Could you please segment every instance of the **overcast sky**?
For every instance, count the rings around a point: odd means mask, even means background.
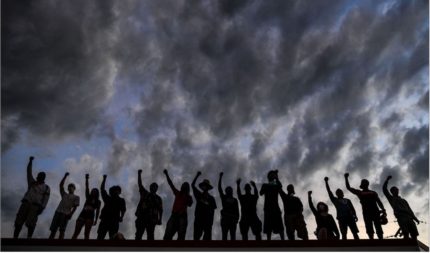
[[[381,187],[387,175],[393,175],[392,185],[396,185],[421,220],[428,222],[429,212],[429,74],[428,67],[429,25],[428,0],[382,1],[346,1],[222,0],[218,1],[174,0],[140,1],[122,0],[24,1],[2,0],[1,168],[1,237],[11,237],[15,215],[26,189],[25,168],[30,155],[35,155],[34,172],[45,171],[52,192],[47,208],[40,218],[34,237],[47,237],[50,222],[60,199],[58,185],[64,173],[69,171],[81,198],[81,205],[69,224],[65,237],[71,237],[76,217],[80,213],[84,199],[84,173],[90,173],[90,187],[99,187],[103,173],[108,174],[107,185],[121,184],[127,205],[125,219],[120,228],[127,238],[134,238],[134,212],[138,202],[137,169],[143,169],[143,184],[158,183],[164,206],[163,226],[156,228],[156,238],[161,239],[173,204],[172,194],[161,171],[168,167],[177,188],[184,181],[190,182],[198,170],[216,186],[219,171],[224,171],[224,186],[232,185],[239,176],[245,181],[255,180],[260,188],[269,169],[278,169],[284,187],[291,182],[304,204],[310,238],[314,239],[315,221],[311,214],[305,197],[308,190],[314,190],[314,201],[326,201],[333,216],[336,212],[325,191],[323,177],[329,175],[332,189],[344,188],[346,197],[352,200],[359,215],[360,236],[367,239],[358,198],[345,190],[343,174],[350,171],[351,186],[358,188],[361,178],[368,178],[372,188],[379,193],[389,215],[389,224],[383,227],[386,237],[394,235],[398,226]],[[217,191],[212,190],[218,202],[213,230],[215,239],[221,239],[219,219],[220,203]],[[428,224],[418,225],[421,240],[428,245]],[[192,238],[194,205],[190,208],[187,238]],[[258,208],[261,220],[263,199],[259,198]]]

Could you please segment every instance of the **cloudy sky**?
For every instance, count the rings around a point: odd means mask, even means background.
[[[14,217],[26,188],[25,168],[30,155],[35,155],[34,172],[45,171],[52,191],[48,207],[39,219],[34,237],[47,237],[49,224],[60,199],[58,185],[64,172],[69,171],[83,205],[84,173],[90,173],[90,187],[99,187],[103,173],[108,174],[107,185],[120,184],[129,209],[120,228],[127,238],[134,238],[134,212],[138,201],[137,170],[142,168],[144,183],[158,182],[165,209],[162,226],[156,229],[156,238],[161,238],[173,203],[172,195],[161,169],[168,168],[176,185],[191,180],[198,170],[215,185],[220,171],[225,173],[224,186],[233,185],[238,176],[246,181],[255,180],[259,188],[270,169],[278,169],[282,184],[295,184],[297,195],[303,200],[310,237],[314,239],[315,221],[311,214],[305,197],[308,190],[314,190],[314,200],[329,202],[322,177],[330,176],[331,187],[345,189],[343,174],[348,170],[352,186],[358,187],[361,178],[369,178],[372,188],[379,193],[389,215],[389,224],[384,227],[386,237],[394,235],[398,226],[381,188],[384,179],[390,175],[419,218],[428,223],[429,211],[429,132],[428,126],[429,82],[428,60],[429,28],[428,0],[385,1],[293,1],[239,0],[201,1],[193,0],[121,1],[95,0],[53,1],[2,1],[1,168],[1,237],[12,236]],[[428,244],[428,224],[418,225],[421,240]],[[221,239],[218,208],[213,229],[215,239]],[[192,237],[193,206],[189,211],[188,239]],[[66,236],[70,238],[80,207],[69,225]],[[360,237],[367,238],[361,213],[359,219]],[[346,197],[352,199],[359,214],[361,207],[357,198],[346,191]],[[259,198],[259,212],[261,219],[263,199]],[[329,209],[335,215],[334,207],[330,202]]]

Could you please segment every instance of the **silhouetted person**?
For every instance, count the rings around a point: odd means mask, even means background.
[[[187,225],[188,225],[187,214],[187,208],[191,206],[193,202],[192,198],[190,195],[190,187],[188,182],[184,182],[181,186],[180,191],[178,191],[172,182],[168,174],[167,170],[163,170],[164,174],[166,175],[167,181],[171,189],[175,196],[174,203],[172,209],[172,213],[167,223],[164,237],[163,240],[172,240],[173,237],[177,232],[178,234],[177,240],[185,240]]]
[[[222,182],[223,172],[221,172],[219,176],[218,187],[219,194],[222,202],[221,218],[222,240],[227,240],[228,233],[230,233],[231,240],[236,240],[236,231],[237,225],[239,218],[239,207],[237,199],[233,197],[233,188],[229,186],[225,188],[225,195],[222,188]]]
[[[89,174],[85,174],[85,192],[86,200],[83,208],[77,219],[74,233],[71,239],[76,239],[80,233],[83,226],[85,226],[84,233],[84,239],[87,240],[89,239],[90,233],[92,226],[97,225],[97,221],[99,217],[101,202],[99,198],[99,191],[97,188],[93,188],[90,193],[89,188]]]
[[[98,233],[97,240],[104,240],[107,233],[109,233],[109,238],[112,239],[119,229],[119,223],[123,221],[123,218],[126,211],[126,204],[124,199],[119,196],[121,193],[121,186],[112,186],[109,190],[109,195],[105,189],[105,185],[107,176],[103,174],[103,180],[101,184],[101,195],[104,203],[104,207],[101,211],[100,222],[97,233]]]
[[[295,233],[297,230],[297,236],[304,240],[308,240],[308,233],[304,219],[303,214],[303,205],[300,199],[293,194],[295,194],[294,187],[291,183],[287,187],[287,194],[281,188],[280,195],[283,202],[284,208],[284,219],[286,231],[289,240],[295,240]]]
[[[278,202],[279,191],[283,188],[278,178],[278,170],[273,170],[268,173],[267,177],[269,182],[262,185],[260,192],[260,195],[265,195],[264,210],[264,227],[263,232],[267,234],[267,240],[271,240],[271,236],[272,232],[280,235],[281,240],[284,240],[284,231],[281,211]]]
[[[404,239],[408,239],[410,234],[412,239],[416,239],[419,234],[417,229],[416,224],[419,224],[419,221],[410,207],[407,201],[399,196],[399,189],[394,186],[390,188],[390,193],[387,188],[389,180],[393,177],[392,176],[388,176],[383,185],[383,192],[393,209],[395,217],[396,217],[399,225],[404,237]],[[414,220],[416,223],[415,225]]]
[[[69,173],[65,173],[65,174],[59,185],[61,197],[61,200],[56,210],[53,218],[51,224],[50,229],[51,233],[48,239],[53,239],[58,229],[59,229],[60,233],[59,235],[59,239],[64,239],[64,235],[68,222],[71,218],[79,205],[80,201],[80,197],[74,194],[76,187],[72,182],[68,186],[68,193],[65,192],[64,188],[64,184],[66,179],[69,175]]]
[[[383,239],[383,232],[382,227],[380,221],[380,212],[378,208],[378,204],[382,211],[385,215],[385,210],[382,203],[379,198],[377,193],[368,189],[369,185],[369,181],[363,178],[359,187],[362,189],[361,191],[357,189],[351,188],[348,179],[350,173],[345,173],[345,181],[347,189],[358,197],[362,206],[364,223],[365,221],[366,232],[370,240],[374,238],[374,231],[373,226],[375,226],[376,233],[379,239]]]
[[[321,202],[317,203],[317,208],[316,210],[313,204],[311,195],[313,191],[308,191],[308,200],[310,208],[315,217],[317,225],[316,234],[318,240],[339,240],[339,231],[335,222],[334,218],[328,212],[328,207],[325,203]]]
[[[214,216],[214,211],[217,207],[214,197],[209,194],[209,190],[214,189],[210,184],[209,180],[206,179],[199,183],[199,187],[202,191],[198,190],[196,186],[195,186],[197,179],[202,173],[199,171],[192,182],[192,187],[194,196],[196,200],[195,216],[194,227],[194,240],[199,240],[203,234],[203,240],[212,240],[212,228]]]
[[[246,193],[243,196],[241,192],[240,185],[241,179],[237,179],[237,191],[238,197],[241,207],[241,218],[239,223],[240,231],[242,236],[242,240],[248,240],[248,231],[250,227],[253,234],[254,234],[257,240],[261,240],[262,223],[261,222],[257,215],[257,202],[259,197],[257,188],[254,181],[251,181],[251,184],[254,190],[254,194],[251,194],[251,188],[250,184],[245,184],[244,188]]]
[[[27,168],[27,190],[21,202],[20,208],[17,213],[15,221],[14,238],[18,238],[20,232],[25,222],[26,227],[27,225],[28,231],[27,238],[31,238],[34,232],[37,223],[38,217],[44,210],[48,202],[50,194],[50,190],[49,186],[45,184],[46,173],[42,172],[39,172],[35,180],[32,174],[32,162],[35,158],[31,156],[28,163]]]
[[[156,225],[161,225],[162,215],[163,209],[162,204],[162,200],[160,196],[156,194],[158,188],[158,184],[154,183],[150,184],[150,191],[147,191],[143,185],[141,177],[142,170],[138,170],[138,184],[140,196],[140,200],[135,213],[137,217],[135,222],[136,228],[135,240],[141,240],[146,229],[147,233],[147,240],[154,240],[154,233]]]
[[[340,189],[336,189],[336,193],[337,199],[333,194],[330,189],[328,181],[330,179],[327,177],[324,178],[325,182],[327,191],[331,201],[336,208],[337,212],[337,217],[340,230],[342,235],[342,239],[347,240],[347,231],[349,227],[353,235],[354,239],[359,239],[358,233],[359,231],[356,224],[358,220],[355,209],[352,203],[348,198],[344,198],[344,192]]]

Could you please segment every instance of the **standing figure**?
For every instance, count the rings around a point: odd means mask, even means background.
[[[407,201],[399,196],[399,189],[394,186],[390,188],[390,193],[388,190],[388,182],[393,176],[388,176],[383,185],[383,192],[393,209],[395,217],[396,217],[401,230],[405,239],[408,239],[410,235],[411,238],[416,240],[419,234],[417,229],[416,224],[419,224],[419,221],[410,207]],[[414,220],[416,223],[415,225]]]
[[[101,195],[104,203],[104,207],[101,211],[100,222],[97,233],[98,233],[97,240],[104,240],[107,233],[109,233],[109,238],[112,240],[119,229],[119,223],[123,221],[123,218],[126,211],[126,204],[124,199],[119,196],[121,193],[121,187],[117,185],[109,188],[109,194],[105,191],[105,186],[107,175],[103,175],[103,180],[101,184]]]
[[[342,235],[342,239],[345,240],[347,239],[347,231],[349,227],[353,235],[354,239],[358,240],[359,238],[358,233],[359,231],[356,223],[358,220],[355,209],[352,203],[348,198],[344,198],[344,192],[340,189],[336,189],[336,193],[337,199],[333,194],[330,189],[328,181],[330,179],[327,177],[324,178],[327,191],[331,201],[336,208],[339,227]]]
[[[214,210],[217,208],[215,200],[213,196],[209,194],[209,190],[213,189],[208,179],[203,180],[199,185],[199,187],[202,191],[198,190],[196,186],[195,186],[197,179],[202,173],[199,171],[192,182],[192,187],[194,196],[196,200],[195,216],[194,227],[194,240],[199,240],[203,234],[203,240],[212,240],[212,228],[214,216]]]
[[[90,233],[92,226],[97,225],[97,221],[99,217],[101,202],[99,198],[99,191],[97,188],[93,188],[90,193],[89,188],[89,174],[85,174],[85,192],[86,200],[83,208],[77,219],[74,233],[71,239],[76,239],[80,233],[83,226],[85,226],[84,232],[84,236],[85,240],[89,240]]]
[[[242,240],[248,240],[248,231],[250,227],[253,234],[254,234],[257,240],[261,240],[262,223],[257,215],[257,204],[259,196],[257,188],[255,182],[253,181],[250,182],[254,190],[254,194],[251,194],[251,188],[250,184],[245,184],[244,188],[245,190],[245,194],[241,194],[240,184],[241,180],[240,177],[237,181],[237,191],[238,197],[241,207],[241,218],[239,223],[240,231],[242,236]]]
[[[70,183],[68,186],[68,194],[64,190],[64,184],[66,179],[69,175],[69,173],[65,173],[65,174],[59,185],[61,197],[61,200],[56,210],[53,218],[51,224],[50,229],[51,233],[48,239],[53,239],[58,229],[59,229],[60,233],[59,235],[59,239],[64,239],[65,230],[69,220],[70,220],[79,205],[80,201],[79,196],[75,195],[74,192],[76,188],[74,184]]]
[[[223,172],[221,172],[219,176],[218,187],[219,194],[222,202],[221,219],[222,236],[222,240],[227,240],[228,231],[230,232],[231,240],[236,240],[236,231],[237,225],[239,218],[239,208],[237,199],[233,197],[233,188],[229,186],[225,188],[225,195],[222,188],[222,182]]]
[[[278,178],[278,170],[273,170],[268,173],[267,177],[269,182],[262,185],[260,192],[260,195],[265,195],[264,210],[264,228],[263,232],[267,234],[267,240],[271,240],[271,236],[272,232],[280,235],[281,240],[284,240],[284,231],[281,211],[279,206],[278,199],[279,193],[282,188],[282,186]]]
[[[289,240],[295,240],[295,233],[297,230],[297,236],[303,240],[308,240],[308,233],[304,219],[303,212],[303,205],[300,199],[293,194],[295,194],[294,187],[291,183],[287,187],[287,194],[281,188],[280,194],[284,207],[284,221],[287,235]]]
[[[369,190],[369,181],[363,178],[359,187],[363,190],[353,189],[350,185],[348,179],[350,173],[345,173],[345,181],[347,189],[358,197],[362,206],[364,223],[365,221],[366,232],[370,240],[374,238],[374,231],[373,226],[375,226],[376,233],[379,239],[383,239],[383,232],[380,220],[380,211],[378,208],[378,204],[383,213],[386,214],[384,207],[377,193],[374,191]]]
[[[18,238],[20,232],[24,224],[24,222],[28,229],[27,238],[31,238],[34,232],[37,223],[38,217],[44,210],[48,202],[50,194],[50,190],[49,186],[45,184],[45,180],[46,176],[45,172],[39,172],[35,180],[32,173],[32,164],[34,157],[30,155],[29,160],[27,167],[27,190],[23,198],[19,209],[17,213],[14,225],[14,238]]]
[[[162,215],[163,210],[162,205],[162,200],[160,196],[156,194],[158,188],[158,184],[154,183],[150,184],[150,191],[148,192],[143,185],[141,177],[142,170],[138,170],[138,184],[140,196],[140,200],[137,207],[135,214],[137,218],[135,222],[136,228],[135,240],[141,240],[146,229],[147,233],[147,240],[154,240],[154,233],[156,225],[161,225]]]
[[[172,209],[172,213],[167,223],[164,237],[163,240],[172,240],[173,237],[177,232],[178,234],[177,240],[185,240],[187,225],[188,225],[187,208],[191,206],[193,202],[192,198],[190,195],[190,187],[188,182],[184,182],[181,186],[180,191],[176,189],[171,180],[168,174],[167,170],[163,170],[164,174],[166,175],[167,181],[171,189],[175,196],[174,203]]]
[[[316,234],[318,240],[339,240],[339,231],[333,217],[328,212],[328,206],[324,203],[320,201],[317,205],[317,210],[314,206],[311,197],[312,191],[308,191],[308,200],[310,208],[315,217],[317,225]]]

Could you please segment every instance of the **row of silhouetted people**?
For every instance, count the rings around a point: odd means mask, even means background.
[[[231,240],[236,240],[236,229],[238,224],[243,240],[247,240],[250,228],[256,240],[261,240],[261,232],[267,234],[267,240],[271,240],[272,233],[277,234],[284,240],[284,226],[289,240],[295,240],[295,235],[305,241],[309,238],[303,214],[303,204],[295,194],[294,186],[289,184],[284,191],[276,170],[271,170],[267,176],[268,182],[263,184],[259,192],[254,181],[245,184],[243,194],[241,188],[241,180],[237,179],[237,199],[233,194],[233,189],[230,185],[223,189],[222,183],[223,173],[219,173],[218,190],[222,205],[220,222],[223,240],[227,240],[229,234]],[[201,174],[198,171],[190,186],[188,182],[184,182],[178,191],[166,170],[164,171],[167,181],[175,197],[170,218],[167,223],[163,239],[170,240],[177,234],[177,240],[185,240],[188,223],[187,209],[193,205],[193,199],[190,194],[191,188],[196,202],[194,218],[193,240],[211,240],[215,210],[217,207],[215,199],[210,193],[213,187],[208,179],[204,179],[196,186],[197,181]],[[107,175],[103,175],[100,191],[96,188],[89,190],[89,174],[85,174],[85,203],[77,219],[72,239],[76,239],[84,227],[84,238],[89,239],[91,229],[100,218],[96,239],[103,240],[108,233],[110,240],[118,236],[119,224],[123,220],[126,210],[125,200],[121,197],[121,187],[117,185],[109,188],[109,192],[105,191]],[[325,202],[318,202],[315,208],[312,199],[312,191],[308,191],[308,202],[317,224],[315,234],[319,240],[328,240],[347,239],[348,227],[355,239],[359,239],[357,225],[358,217],[351,201],[345,197],[341,188],[335,191],[336,197],[332,192],[329,185],[329,177],[324,177],[326,189],[336,210],[339,229]],[[50,194],[50,188],[45,183],[46,174],[40,171],[35,180],[32,174],[32,163],[34,158],[30,157],[27,169],[27,178],[28,188],[23,198],[15,220],[14,238],[18,238],[23,225],[28,227],[28,238],[32,237],[38,217],[46,207]],[[141,178],[142,170],[139,170],[137,178],[140,196],[135,214],[137,218],[135,222],[136,230],[135,239],[140,241],[146,230],[148,240],[154,240],[154,231],[156,226],[162,223],[163,206],[161,197],[157,194],[158,186],[156,182],[149,185],[149,192],[144,186]],[[361,180],[360,190],[351,187],[348,180],[349,174],[345,173],[346,188],[358,197],[362,206],[364,223],[368,237],[373,240],[375,231],[379,240],[383,238],[382,225],[387,223],[386,212],[383,205],[376,192],[369,189],[369,181],[365,179]],[[69,173],[65,174],[59,185],[61,200],[56,210],[50,226],[50,239],[55,238],[56,232],[59,231],[59,238],[63,239],[67,225],[80,203],[80,198],[75,193],[75,184],[68,184],[66,193],[64,185]],[[383,185],[383,192],[392,207],[400,228],[405,238],[417,238],[418,232],[416,225],[419,221],[406,200],[400,197],[398,187],[392,187],[388,192],[389,175]],[[259,195],[264,196],[264,227],[257,214],[257,204]],[[283,218],[278,202],[279,195],[284,206]],[[100,194],[104,204],[101,210]]]

